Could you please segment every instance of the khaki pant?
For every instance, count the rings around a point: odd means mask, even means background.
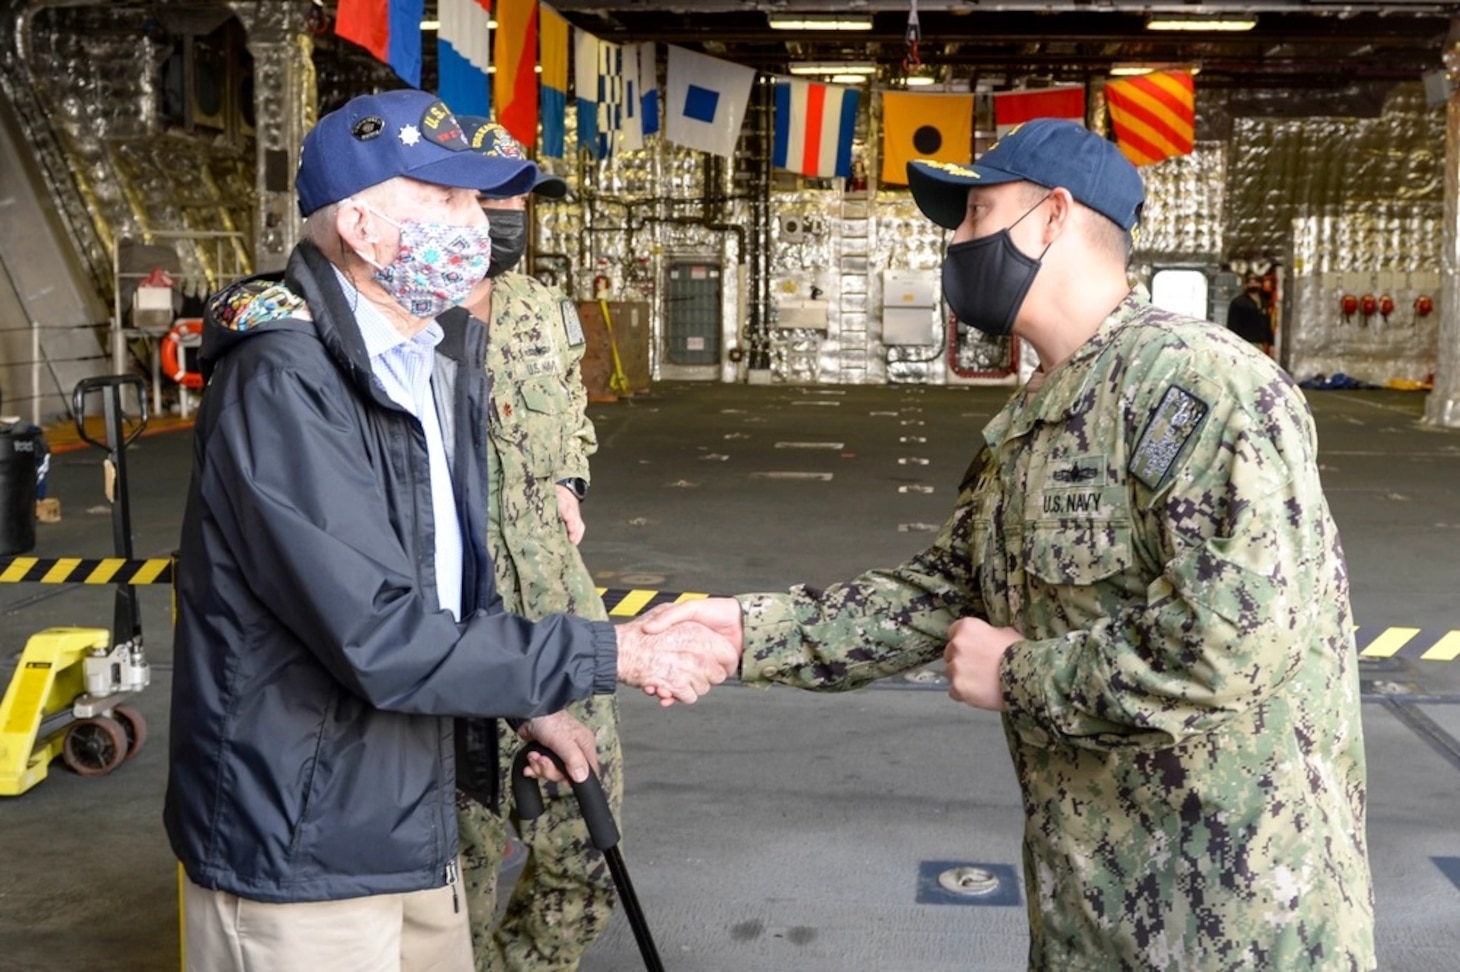
[[[457,885],[402,894],[386,894],[331,901],[280,904],[260,903],[225,892],[205,890],[183,877],[185,972],[471,972],[473,964],[466,904]]]

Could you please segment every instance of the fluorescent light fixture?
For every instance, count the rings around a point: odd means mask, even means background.
[[[1146,29],[1153,31],[1235,32],[1247,31],[1253,29],[1257,23],[1255,16],[1221,17],[1182,17],[1163,15],[1153,15],[1147,20]]]
[[[924,75],[911,75],[906,78],[906,85],[909,87],[930,86],[936,84],[937,80],[932,77]]]
[[[876,71],[876,64],[866,62],[800,62],[791,64],[789,70],[792,75],[855,75],[863,77],[874,75]]]
[[[1167,63],[1157,64],[1118,64],[1111,65],[1108,74],[1112,76],[1137,76],[1160,71],[1182,71],[1194,75],[1199,74],[1201,70],[1200,65]]]
[[[771,15],[767,18],[770,29],[805,31],[868,31],[872,29],[872,20],[871,16],[841,15],[823,17],[801,14],[799,15]]]
[[[859,85],[867,83],[869,80],[868,76],[857,74],[835,74],[830,79],[831,83],[835,84],[852,85]]]

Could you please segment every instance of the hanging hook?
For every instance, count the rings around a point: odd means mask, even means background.
[[[903,61],[903,68],[905,73],[910,73],[922,67],[919,50],[919,44],[921,37],[921,33],[917,9],[917,0],[910,0],[910,8],[905,37],[908,48],[908,52]]]

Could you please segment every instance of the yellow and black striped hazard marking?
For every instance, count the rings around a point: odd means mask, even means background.
[[[1381,629],[1361,628],[1358,633],[1359,654],[1361,658],[1382,659],[1399,656],[1427,661],[1454,661],[1460,658],[1460,630],[1437,632],[1433,630],[1427,632],[1414,627],[1389,627]]]
[[[87,584],[97,585],[123,583],[134,585],[171,584],[173,577],[173,561],[168,558],[133,560],[118,558],[49,558],[17,557],[0,557],[0,583]],[[1368,628],[1360,629],[1358,640],[1361,658],[1382,659],[1396,657],[1417,658],[1424,661],[1455,661],[1460,658],[1460,630],[1437,632],[1410,627],[1387,627],[1370,634]],[[661,591],[642,589],[597,588],[610,618],[632,618],[660,605],[677,603],[710,597],[709,593]]]
[[[706,593],[686,592],[667,592],[651,590],[598,588],[598,592],[610,617],[623,618],[632,618],[657,606],[706,598],[712,596]]]
[[[172,560],[168,558],[133,560],[118,558],[89,559],[77,558],[46,559],[16,556],[0,558],[0,583],[91,584],[112,584],[121,583],[133,585],[168,584],[172,582]]]

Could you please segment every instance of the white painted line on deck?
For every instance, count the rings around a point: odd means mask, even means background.
[[[776,443],[774,447],[778,449],[820,449],[839,450],[845,447],[843,442],[808,442],[785,441]]]
[[[768,471],[766,472],[753,472],[749,474],[750,478],[757,479],[782,480],[822,481],[832,481],[834,473],[783,471]]]

